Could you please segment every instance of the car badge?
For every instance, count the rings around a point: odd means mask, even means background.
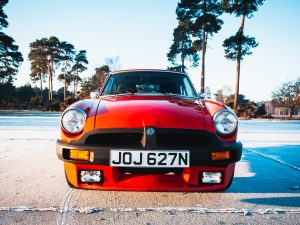
[[[155,130],[152,128],[147,128],[146,131],[147,135],[151,135],[155,134]]]

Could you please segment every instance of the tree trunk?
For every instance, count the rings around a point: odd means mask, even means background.
[[[234,105],[234,109],[236,109],[237,108],[239,103],[238,101],[239,91],[240,73],[241,56],[242,46],[242,42],[239,42],[237,48],[237,58],[236,75],[235,90]],[[241,24],[239,30],[241,37],[242,39],[243,37],[243,32],[245,20],[245,16],[243,13]]]
[[[66,99],[66,63],[65,61],[64,74],[64,102]]]
[[[50,75],[51,77],[50,72],[50,70],[48,66],[48,74],[49,72],[48,79],[48,99],[50,102],[51,98],[51,80]]]
[[[53,84],[54,70],[53,65],[54,67],[53,63],[53,59],[51,62],[51,102],[53,99]]]
[[[234,103],[234,108],[235,110],[238,106],[238,103],[239,89],[240,72],[240,59],[238,56],[237,60],[236,71],[236,77],[235,88]]]
[[[292,114],[294,107],[289,107],[288,110],[289,119],[293,118],[292,117]]]
[[[202,55],[201,72],[201,77],[200,92],[203,93],[205,92],[205,61],[206,45],[206,25],[205,22],[202,26],[203,33],[202,36]],[[206,14],[206,1],[204,1],[203,14],[204,17]]]
[[[202,56],[201,71],[201,85],[200,92],[203,93],[204,93],[205,89],[205,59],[206,45],[205,36],[205,32],[203,32],[203,34],[202,39],[203,37],[202,46]]]
[[[43,92],[42,94],[43,88],[43,84],[42,86],[43,80],[41,73],[40,76],[40,96],[43,101]]]
[[[181,72],[185,72],[184,58],[185,58],[183,51],[183,42],[182,40],[181,47]]]
[[[76,70],[74,77],[73,84],[73,90],[74,94],[73,92],[73,97],[76,98],[76,78],[77,74],[76,76],[77,71],[77,67]]]
[[[53,69],[51,65],[51,102],[53,99]]]
[[[77,93],[78,79],[78,67],[76,67],[76,83],[75,87],[76,89],[75,94],[75,98],[77,98]]]

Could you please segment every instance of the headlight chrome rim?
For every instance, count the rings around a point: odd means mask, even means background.
[[[85,111],[80,108],[71,108],[64,112],[61,118],[61,126],[63,130],[69,134],[74,135],[80,134],[83,131],[85,123],[87,116],[85,112]],[[72,112],[70,111],[75,111],[79,112],[82,116],[83,124],[82,122],[82,127],[78,130],[74,132],[70,131],[69,130],[65,128],[63,120],[65,115],[68,113]]]
[[[220,110],[215,113],[213,117],[214,124],[216,129],[217,133],[223,136],[228,136],[236,132],[238,125],[238,120],[236,116],[231,110],[227,109],[222,109],[224,110]],[[230,114],[231,117],[231,114],[234,118],[235,119],[234,123],[235,123],[234,125],[234,129],[232,129],[228,132],[222,132],[218,127],[218,120],[217,122],[218,117],[222,114],[224,114],[225,113]]]

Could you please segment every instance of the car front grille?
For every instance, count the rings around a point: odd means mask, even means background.
[[[85,142],[85,143],[89,145],[103,146],[112,147],[142,147],[141,142],[141,138],[142,140],[143,133],[101,133],[97,134],[89,135]]]
[[[213,143],[213,139],[210,136],[202,134],[181,133],[162,133],[157,135],[157,140],[156,138],[157,146],[160,147],[170,147],[174,146],[179,147],[186,147],[190,146],[190,147],[211,145]]]
[[[206,131],[185,130],[179,129],[155,129],[156,133],[152,136],[143,133],[141,129],[137,130],[132,130],[131,129],[129,133],[126,129],[123,133],[121,129],[103,132],[100,130],[86,137],[85,144],[96,146],[111,147],[142,148],[146,146],[145,143],[151,139],[152,141],[155,140],[152,144],[151,148],[167,148],[172,147],[176,148],[185,147],[192,147],[213,145],[216,141],[216,137],[212,134]]]

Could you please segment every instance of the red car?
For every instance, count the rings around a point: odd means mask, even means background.
[[[160,70],[128,70],[115,72],[108,76],[100,93],[96,94],[93,99],[78,101],[66,109],[61,118],[61,139],[57,141],[57,154],[59,159],[63,160],[67,182],[72,187],[88,189],[111,190],[151,191],[209,191],[227,189],[232,181],[236,162],[240,160],[242,151],[242,143],[236,142],[238,121],[235,114],[225,105],[209,100],[203,100],[197,94],[188,76],[183,73]]]

